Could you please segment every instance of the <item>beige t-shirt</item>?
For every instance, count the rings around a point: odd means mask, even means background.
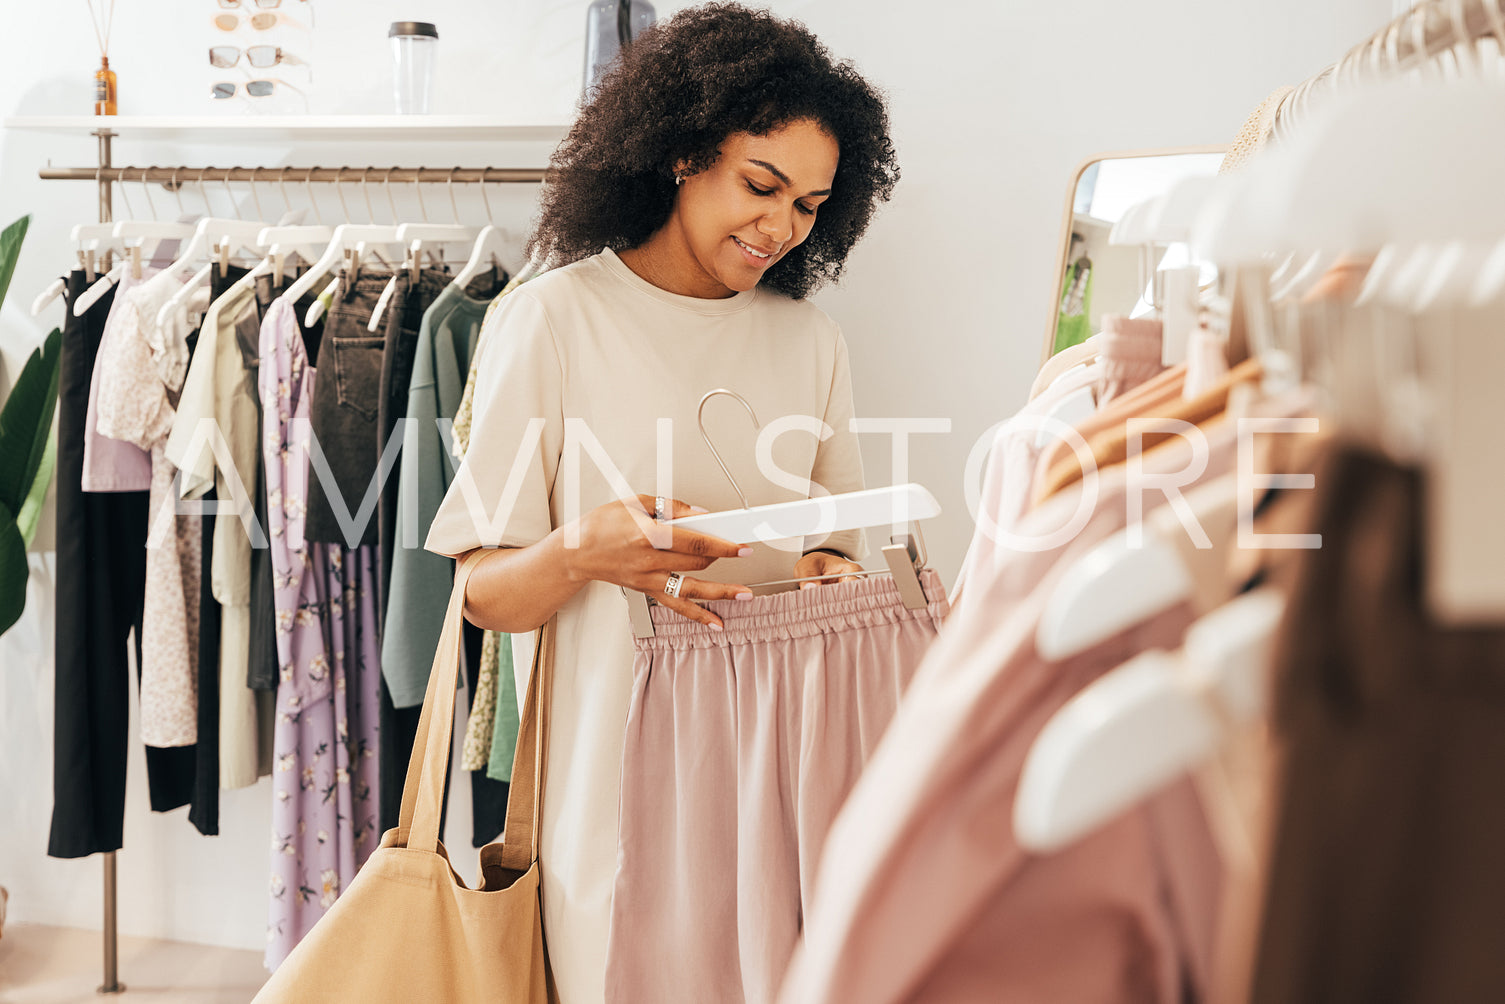
[[[845,342],[836,324],[816,306],[756,288],[725,299],[701,299],[665,292],[637,276],[609,249],[600,254],[546,274],[511,293],[495,312],[482,339],[472,436],[465,460],[431,526],[427,549],[454,556],[484,544],[528,546],[582,513],[619,496],[597,466],[608,465],[621,491],[669,495],[714,511],[737,508],[743,503],[717,464],[697,425],[697,405],[707,390],[729,388],[749,401],[758,422],[732,397],[714,397],[705,408],[705,429],[752,506],[807,497],[810,480],[834,494],[863,488]],[[625,598],[617,586],[593,581],[559,611],[541,854],[546,935],[563,1002],[603,1000],[605,948],[615,862],[620,760],[631,685],[632,641]],[[823,541],[785,542],[789,550],[754,542],[752,557],[717,561],[697,578],[747,584],[789,578],[801,551],[819,544],[860,558],[866,555],[862,531],[848,531]],[[672,489],[659,483],[659,438],[672,467]],[[526,689],[529,660],[516,662],[519,701]],[[757,463],[760,427],[772,465]],[[831,433],[823,442],[812,429],[822,421]]]

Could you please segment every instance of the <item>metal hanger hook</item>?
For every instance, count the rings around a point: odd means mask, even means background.
[[[322,225],[322,216],[315,197],[313,187],[313,178],[315,173],[319,168],[315,166],[310,168],[305,176],[305,185],[311,208],[314,214],[316,224]],[[336,189],[338,190],[338,182],[336,182]]]
[[[415,194],[417,198],[421,216],[424,223],[429,223],[430,221],[422,195],[421,184],[421,176],[424,169],[421,165],[414,173]]]
[[[286,184],[288,167],[285,165],[280,168],[278,180],[279,190],[284,200],[285,208],[285,213],[290,215],[292,212],[292,206],[286,188]]]
[[[186,210],[183,203],[181,192],[181,186],[178,181],[178,174],[181,169],[180,167],[173,167],[171,177],[171,188],[179,210],[180,218],[186,216]]]
[[[237,221],[243,221],[243,217],[230,185],[230,174],[237,168],[228,168],[222,180],[233,212]]]
[[[128,191],[128,185],[125,184],[127,171],[122,167],[118,179],[119,183],[118,186],[121,197],[126,206],[127,219],[134,219],[135,215],[134,210],[129,200]]]
[[[389,166],[386,170],[383,183],[385,192],[389,203],[389,209],[392,215],[392,221],[393,225],[397,225],[399,221],[399,215],[395,203],[395,197],[391,180],[391,176],[396,169],[395,166]]]
[[[148,181],[148,174],[150,170],[156,170],[155,164],[150,168],[141,168],[140,182],[143,189],[143,193],[148,205],[153,222],[157,222],[158,218],[154,203],[150,195],[150,184]]]
[[[714,397],[721,395],[729,396],[742,404],[751,418],[755,428],[761,428],[761,424],[749,402],[741,395],[734,391],[724,388],[717,388],[706,393],[699,402],[697,413],[697,420],[702,437],[713,456],[741,501],[744,509],[751,508],[749,502],[709,436],[705,427],[703,414],[706,404]]]
[[[368,213],[369,218],[368,222],[374,224],[375,220],[369,193],[369,176],[371,168],[367,167],[362,170],[361,190]]]
[[[255,208],[257,219],[264,222],[266,219],[259,197],[256,181],[260,168],[253,168],[249,185],[251,194]]]
[[[483,168],[480,173],[478,184],[479,189],[485,210],[488,224],[494,224],[494,217],[486,190],[486,181],[485,179],[486,169]]]
[[[456,225],[460,225],[460,219],[458,211],[454,187],[455,174],[461,169],[457,166],[452,166],[447,182],[447,190],[452,209],[453,220]]]
[[[204,181],[208,168],[200,168],[196,182],[196,184],[205,207],[205,216],[213,216],[212,208],[208,200],[207,192]]]
[[[345,199],[341,182],[344,174],[348,167],[343,166],[338,169],[334,185],[341,207],[344,218],[343,222],[352,222]]]

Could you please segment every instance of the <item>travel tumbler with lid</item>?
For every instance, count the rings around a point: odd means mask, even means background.
[[[591,0],[587,15],[584,91],[588,99],[623,47],[644,30],[655,24],[656,12],[650,0]]]
[[[393,22],[389,29],[394,61],[394,89],[397,114],[427,114],[430,110],[437,53],[438,33],[435,24],[424,22]]]

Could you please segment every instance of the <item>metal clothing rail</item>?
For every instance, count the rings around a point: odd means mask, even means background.
[[[90,167],[40,168],[39,179],[89,181],[98,184],[98,217],[101,224],[113,221],[113,185],[120,182],[159,183],[174,190],[187,183],[272,182],[337,183],[369,181],[437,184],[540,183],[547,180],[548,171],[534,168],[452,168],[306,167],[112,167],[112,140],[116,134],[106,127],[92,133],[98,140],[98,166]],[[126,989],[118,975],[118,936],[117,857],[114,851],[103,853],[103,982],[98,988],[99,994],[122,994]]]
[[[1358,82],[1387,77],[1424,65],[1458,46],[1493,36],[1505,51],[1505,0],[1427,0],[1391,21],[1360,44],[1350,49],[1340,60],[1300,84],[1282,100],[1275,113],[1271,139],[1282,140],[1307,113],[1311,103]]]
[[[48,167],[38,170],[42,180],[69,180],[111,182],[156,183],[174,188],[189,183],[268,182],[337,183],[370,181],[400,183],[539,183],[546,180],[547,172],[540,169],[518,168],[340,167],[171,167],[152,166],[148,167]]]

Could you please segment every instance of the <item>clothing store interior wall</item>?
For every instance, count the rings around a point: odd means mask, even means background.
[[[953,0],[941,6],[846,0],[777,0],[766,7],[799,20],[888,91],[903,180],[848,264],[848,280],[815,300],[840,323],[850,346],[858,415],[948,418],[950,434],[913,437],[908,477],[894,478],[888,438],[871,435],[862,446],[869,484],[916,480],[932,488],[947,513],[926,532],[933,565],[951,581],[973,530],[960,476],[969,451],[986,428],[1017,410],[1036,371],[1052,301],[1062,203],[1076,165],[1102,151],[1228,143],[1250,109],[1275,87],[1314,74],[1392,13],[1392,0],[1086,0],[1070,4]],[[387,23],[406,17],[433,20],[443,34],[434,113],[509,116],[520,122],[567,123],[578,97],[584,4],[577,0],[319,1],[314,39],[318,65],[308,103],[313,114],[382,113],[391,110]],[[264,944],[268,781],[224,795],[222,836],[205,841],[176,818],[148,813],[141,762],[133,762],[120,874],[121,932],[249,948]],[[51,798],[52,604],[34,574],[24,621],[0,640],[0,878],[11,888],[12,920],[95,928],[101,912],[100,857],[60,861],[45,854]],[[96,142],[87,135],[0,131],[0,222],[32,213],[30,236],[0,320],[0,349],[11,374],[61,317],[61,302],[34,320],[27,310],[32,296],[67,266],[69,226],[96,218],[95,186],[38,181],[39,166],[93,164]],[[123,115],[203,114],[205,7],[192,0],[121,3],[111,48]],[[87,114],[93,64],[87,12],[82,2],[34,6],[24,24],[0,34],[0,115]],[[116,164],[472,164],[535,166],[549,149],[492,151],[483,143],[412,146],[280,143],[276,148],[118,140]],[[500,185],[489,191],[495,220],[520,237],[526,230],[534,187]],[[468,799],[455,799],[450,826],[465,828]],[[159,211],[173,202],[159,187],[152,195]],[[474,192],[464,191],[462,209],[479,208]],[[663,0],[661,19],[686,5]]]

